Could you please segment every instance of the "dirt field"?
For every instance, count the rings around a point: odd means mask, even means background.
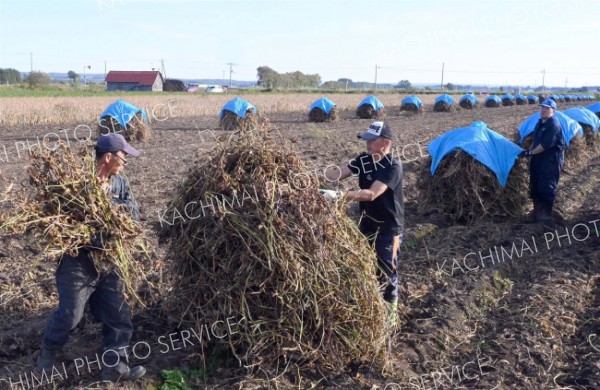
[[[560,222],[552,229],[511,220],[485,220],[473,226],[450,225],[433,210],[418,217],[416,175],[425,160],[427,142],[444,132],[482,119],[492,129],[512,139],[516,127],[539,107],[518,106],[433,113],[430,105],[423,114],[409,116],[399,113],[400,100],[386,104],[386,119],[396,133],[403,163],[406,219],[400,269],[402,327],[392,338],[393,351],[391,367],[383,371],[365,366],[350,367],[342,376],[316,372],[299,378],[297,373],[287,373],[278,380],[280,387],[308,388],[391,389],[593,389],[600,388],[600,291],[600,240],[598,233],[600,190],[600,155],[594,154],[583,168],[563,172],[555,211]],[[214,143],[214,138],[228,134],[218,129],[218,117],[211,115],[172,117],[152,124],[152,138],[136,145],[142,152],[140,158],[131,158],[126,172],[142,210],[144,227],[156,248],[156,257],[167,265],[151,275],[156,287],[148,309],[135,309],[133,343],[146,340],[154,351],[141,362],[150,370],[145,379],[133,385],[103,387],[95,382],[99,371],[83,369],[78,376],[73,363],[76,358],[92,358],[100,345],[101,329],[97,323],[88,323],[84,330],[75,329],[65,351],[66,370],[53,389],[103,388],[136,389],[160,388],[160,370],[194,364],[194,346],[161,354],[156,343],[159,337],[176,331],[176,326],[166,314],[159,295],[167,296],[166,274],[170,260],[155,235],[172,192],[196,158],[203,159]],[[9,388],[8,377],[15,383],[32,372],[43,330],[57,303],[53,273],[55,264],[46,260],[31,268],[35,260],[44,260],[38,244],[22,237],[1,236],[0,247],[0,389]],[[309,124],[307,110],[272,110],[267,116],[283,137],[289,140],[308,165],[314,168],[344,164],[365,147],[355,134],[366,129],[371,121],[356,118],[354,108],[342,106],[340,122]],[[12,192],[6,192],[10,184],[18,185],[25,179],[26,145],[52,131],[77,143],[72,131],[80,122],[47,125],[0,127],[0,211],[8,211]],[[264,382],[248,377],[235,361],[216,360],[206,380],[197,379],[194,388],[264,388]],[[560,110],[581,104],[561,103]],[[346,188],[357,188],[357,182],[345,182]],[[87,133],[80,127],[79,138]]]

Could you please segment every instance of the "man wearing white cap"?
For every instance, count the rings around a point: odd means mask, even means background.
[[[342,180],[354,175],[358,176],[360,190],[343,192],[321,190],[322,194],[329,198],[342,198],[359,202],[359,206],[362,216],[359,227],[361,231],[368,239],[370,244],[376,248],[379,269],[378,276],[380,282],[384,287],[384,300],[392,304],[393,309],[397,308],[398,294],[398,279],[397,264],[400,245],[402,241],[404,220],[403,187],[403,172],[401,163],[392,157],[391,153],[393,134],[388,124],[384,122],[378,121],[372,123],[366,131],[357,135],[366,142],[367,150],[356,157],[338,171],[326,171],[326,178],[331,181]]]
[[[95,237],[89,247],[79,250],[76,256],[62,255],[56,273],[56,280],[59,299],[59,305],[45,330],[42,342],[42,347],[37,359],[37,368],[51,373],[63,346],[67,343],[69,334],[79,323],[84,315],[85,308],[88,301],[95,318],[103,323],[103,333],[102,353],[99,362],[103,380],[114,382],[136,380],[145,374],[145,368],[140,366],[131,368],[126,364],[128,359],[127,350],[133,331],[130,307],[125,299],[123,284],[116,270],[97,268],[89,252],[103,246],[103,237]],[[127,155],[138,156],[140,152],[127,143],[121,134],[111,133],[99,137],[96,146],[96,172],[98,181],[105,189],[113,204],[122,205],[131,215],[133,219],[138,219],[139,208],[133,197],[127,181],[124,177],[119,175],[127,164]]]

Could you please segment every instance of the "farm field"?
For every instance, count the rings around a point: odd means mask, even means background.
[[[559,389],[600,389],[600,239],[597,225],[600,220],[600,154],[590,156],[589,163],[580,169],[563,172],[555,209],[560,221],[552,228],[499,218],[485,218],[474,225],[449,224],[433,209],[419,217],[417,179],[426,160],[426,145],[432,139],[449,130],[480,120],[510,139],[520,123],[539,109],[537,105],[461,110],[445,113],[431,112],[434,96],[424,99],[425,112],[413,116],[400,113],[401,95],[381,95],[388,123],[395,132],[404,170],[405,235],[400,258],[401,328],[389,339],[392,345],[391,366],[384,371],[363,366],[350,367],[342,374],[331,375],[317,371],[301,378],[293,371],[277,379],[278,388],[308,388],[318,383],[319,388],[375,389]],[[65,368],[70,374],[56,389],[100,388],[119,389],[159,388],[161,369],[175,369],[193,361],[193,346],[161,353],[155,340],[176,330],[176,324],[166,316],[162,298],[169,294],[168,277],[170,259],[165,247],[157,241],[157,230],[172,219],[163,212],[190,165],[205,160],[216,139],[231,135],[218,127],[218,112],[230,96],[161,95],[157,97],[139,96],[124,99],[144,108],[160,106],[151,124],[152,134],[148,141],[132,144],[142,152],[138,158],[130,158],[126,172],[142,211],[142,224],[155,250],[156,266],[151,277],[154,285],[147,288],[148,308],[134,308],[134,341],[150,341],[154,352],[140,362],[150,370],[145,378],[134,384],[103,387],[95,382],[99,371],[77,375],[73,366]],[[12,378],[14,383],[33,369],[44,327],[58,303],[53,274],[55,264],[46,260],[31,268],[35,260],[43,260],[38,243],[19,236],[0,236],[0,389],[7,385],[1,378]],[[14,191],[9,190],[26,180],[27,146],[52,133],[75,144],[89,133],[82,125],[90,126],[95,137],[95,119],[114,97],[64,98],[9,98],[1,100],[0,133],[0,212],[8,212]],[[315,169],[345,164],[365,147],[355,134],[365,130],[372,120],[356,118],[355,109],[362,95],[333,95],[341,111],[338,123],[308,123],[308,107],[319,95],[262,95],[246,96],[272,124],[274,135],[285,138],[309,167]],[[235,362],[216,359],[206,380],[196,379],[193,388],[265,388],[265,382],[247,375]],[[94,356],[100,343],[100,325],[89,321],[84,329],[75,329],[65,350],[65,361]],[[575,102],[558,104],[560,110],[583,104]],[[343,183],[344,188],[356,188],[358,184],[350,179]]]

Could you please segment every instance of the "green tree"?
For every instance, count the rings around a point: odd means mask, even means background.
[[[451,91],[455,90],[455,85],[452,83],[447,83],[445,87],[446,89]]]
[[[21,82],[22,80],[21,74],[18,70],[11,68],[6,68],[4,69],[0,68],[0,84],[16,84]]]
[[[47,85],[52,83],[52,81],[51,77],[47,74],[43,72],[39,71],[34,71],[29,74],[25,80],[27,82],[31,84],[32,85]]]
[[[337,90],[345,87],[345,84],[341,84],[340,82],[336,81],[327,81],[321,85],[322,90],[323,89],[330,90]]]
[[[68,78],[71,79],[71,83],[74,84],[79,83],[79,75],[75,72],[71,70],[67,73]]]
[[[412,87],[410,81],[406,80],[400,80],[397,86],[400,89],[410,89]]]
[[[280,80],[278,73],[271,68],[267,66],[262,66],[257,69],[257,74],[258,80],[257,84],[265,88],[276,88]]]

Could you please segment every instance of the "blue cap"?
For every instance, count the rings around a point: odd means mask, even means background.
[[[96,151],[101,153],[122,151],[129,155],[135,156],[139,156],[139,151],[131,146],[125,139],[122,134],[112,133],[101,135],[98,139],[96,145]]]
[[[557,110],[557,106],[555,101],[549,98],[545,99],[540,105],[541,106],[552,108],[552,109]]]

